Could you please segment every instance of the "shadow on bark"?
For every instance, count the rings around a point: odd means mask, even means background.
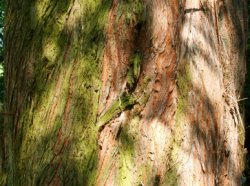
[[[224,181],[222,177],[227,175],[229,178],[228,172],[232,171],[236,178],[231,178],[239,183],[241,175],[238,171],[240,165],[235,165],[235,161],[230,154],[231,151],[235,151],[235,149],[230,149],[230,145],[226,147],[224,143],[227,140],[223,133],[227,133],[224,123],[221,119],[224,107],[220,105],[216,105],[215,100],[210,100],[211,93],[207,83],[208,79],[204,78],[202,70],[197,63],[203,62],[206,70],[210,72],[210,76],[215,76],[219,78],[218,80],[221,90],[223,86],[223,69],[219,67],[224,65],[220,57],[220,50],[222,46],[218,47],[223,40],[220,41],[220,34],[223,35],[217,22],[223,19],[223,12],[220,11],[224,7],[215,7],[219,9],[219,16],[215,9],[209,11],[208,6],[199,11],[191,12],[183,10],[184,14],[193,16],[198,13],[205,16],[207,24],[201,24],[198,31],[194,37],[189,39],[196,41],[196,37],[203,40],[205,47],[204,49],[195,42],[189,45],[175,35],[168,39],[174,40],[171,46],[176,48],[176,41],[178,46],[182,43],[187,44],[186,53],[188,55],[199,56],[199,60],[192,60],[187,56],[185,62],[192,66],[193,70],[198,74],[197,79],[192,79],[188,82],[184,78],[184,83],[190,83],[190,86],[184,90],[179,89],[180,95],[185,91],[183,99],[185,109],[182,111],[184,115],[188,115],[190,121],[188,121],[191,129],[190,135],[191,137],[190,143],[193,144],[189,149],[183,149],[188,152],[187,157],[191,156],[200,163],[201,172],[208,175],[207,179],[212,178],[208,182],[216,185]],[[176,80],[175,61],[170,54],[161,62],[164,63],[170,62],[171,67],[169,71],[157,72],[161,70],[162,66],[156,67],[157,59],[156,55],[164,51],[159,44],[159,48],[155,47],[153,41],[155,36],[152,30],[155,28],[156,25],[147,25],[153,29],[151,30],[147,28],[146,38],[150,38],[143,43],[142,52],[144,57],[142,61],[142,74],[150,74],[151,81],[147,88],[150,87],[150,96],[148,104],[148,110],[144,109],[140,119],[144,119],[138,126],[134,126],[140,133],[138,138],[143,138],[145,134],[142,132],[145,128],[145,133],[150,134],[147,130],[156,130],[157,126],[153,125],[154,120],[160,121],[166,125],[164,128],[168,128],[172,134],[180,132],[175,126],[171,127],[171,120],[167,120],[168,115],[175,116],[176,113],[169,109],[165,106],[171,107],[174,103],[171,93],[175,91],[170,81]],[[236,35],[239,39],[234,43],[237,47],[242,46],[238,56],[244,56],[244,42],[241,36],[244,32],[240,20],[241,15],[228,15],[233,12],[242,12],[239,10],[231,10],[226,11],[233,26],[232,30],[237,30]],[[152,180],[156,179],[157,184],[161,183],[159,174],[157,176],[157,171],[150,167],[147,176],[149,177],[144,180],[150,180],[151,172],[153,176]],[[108,134],[116,133],[115,126],[111,126],[106,131],[110,130]],[[235,0],[233,5],[226,3],[230,8],[243,6],[242,4],[238,5]],[[223,98],[223,92],[219,93],[221,104],[225,104]],[[141,145],[148,145],[150,150],[150,144],[154,147],[151,143],[150,140]],[[174,165],[174,178],[178,177],[177,171]],[[171,145],[166,151],[166,156],[169,156],[168,152],[172,149]],[[164,28],[157,33],[160,38],[163,31],[164,33]],[[166,137],[163,141],[172,141],[171,137]],[[142,150],[141,155],[149,153],[147,150]],[[175,20],[179,24],[183,24],[184,20]],[[152,15],[148,15],[148,20],[153,21]],[[178,66],[187,65],[177,61]],[[240,70],[234,74],[244,75]],[[237,93],[242,91],[237,89],[240,85],[235,88]],[[140,84],[143,77],[140,77],[138,84]],[[230,165],[230,169],[226,166],[228,161]],[[181,123],[181,127],[184,127],[185,123]],[[206,30],[211,27],[211,32]],[[182,143],[177,145],[181,148]],[[197,80],[199,86],[195,85]],[[169,9],[174,10],[174,6]],[[127,125],[132,125],[129,121]],[[215,15],[211,15],[215,11]],[[171,28],[168,32],[172,32]],[[160,125],[159,121],[156,125]],[[186,140],[183,136],[182,140]],[[212,177],[208,176],[212,173]],[[157,2],[158,4],[162,4],[158,1]],[[240,77],[235,80],[240,80]],[[144,138],[151,138],[147,136]],[[216,92],[211,94],[217,94]]]
[[[244,153],[242,149],[243,147],[239,138],[239,143],[236,147],[237,149],[231,149],[230,139],[228,137],[229,130],[234,130],[236,136],[242,137],[239,131],[232,126],[227,126],[227,124],[235,124],[238,128],[240,124],[236,121],[232,122],[227,122],[227,118],[223,118],[223,122],[221,124],[221,116],[217,108],[222,105],[216,105],[215,102],[207,96],[212,94],[208,92],[207,91],[214,86],[206,88],[206,81],[210,78],[204,79],[202,65],[201,66],[203,59],[209,69],[211,76],[220,77],[223,75],[223,82],[227,93],[234,95],[242,95],[242,84],[244,81],[245,70],[244,72],[244,64],[241,64],[237,67],[234,62],[244,63],[245,59],[245,44],[244,37],[246,34],[244,30],[244,24],[239,17],[246,18],[245,12],[241,9],[244,7],[244,2],[231,4],[227,2],[226,7],[218,7],[219,12],[218,25],[213,20],[213,16],[209,10],[203,13],[208,16],[208,23],[207,28],[196,28],[200,29],[196,36],[199,42],[200,39],[205,41],[206,47],[204,51],[201,46],[191,45],[187,48],[186,53],[187,55],[191,54],[192,58],[196,56],[201,56],[200,60],[191,60],[190,63],[198,73],[198,74],[191,84],[197,84],[201,86],[191,86],[189,93],[194,92],[194,98],[190,97],[188,100],[187,115],[191,116],[192,120],[191,124],[193,129],[192,136],[197,139],[192,146],[200,146],[201,150],[196,148],[194,152],[201,163],[202,170],[203,172],[210,171],[215,174],[215,180],[214,184],[227,183],[227,179],[236,181],[239,184],[242,180],[241,170],[242,166],[241,153]],[[206,33],[208,28],[214,28],[212,27],[217,27],[217,35],[219,44],[219,48],[211,33]],[[223,30],[222,26],[224,20],[229,20],[233,22],[226,22],[231,26],[230,31]],[[230,43],[234,46],[240,59],[231,56],[231,52]],[[232,63],[226,64],[223,57],[231,57]],[[215,59],[210,58],[211,53],[217,55],[217,59],[220,63],[216,63]],[[226,105],[223,107],[224,115],[230,112]],[[227,35],[227,31],[238,39],[229,40],[232,39]],[[227,84],[230,80],[230,83],[235,82],[232,86],[236,86],[228,88]],[[191,111],[196,102],[196,108],[192,114]],[[229,113],[229,116],[233,121],[235,116]],[[222,70],[217,66],[222,65]],[[219,94],[219,92],[214,92],[213,94]],[[239,157],[234,156],[239,153]],[[233,179],[230,178],[233,173]],[[217,81],[221,81],[219,77]],[[199,104],[198,98],[201,100]],[[202,107],[198,107],[200,103]],[[199,158],[203,158],[202,162]],[[221,88],[224,86],[221,83]],[[204,153],[201,157],[201,152]]]
[[[20,39],[25,43],[34,43],[22,49],[22,45],[20,45],[21,50],[16,53],[11,49],[11,43],[7,43],[8,50],[15,57],[6,58],[9,65],[5,68],[10,68],[16,73],[8,73],[11,84],[17,82],[19,86],[15,89],[8,89],[8,95],[13,95],[14,99],[10,97],[6,100],[7,104],[7,111],[16,112],[12,125],[11,131],[15,145],[14,151],[17,155],[14,160],[19,169],[18,178],[21,183],[33,183],[37,185],[51,184],[72,185],[87,185],[95,182],[95,177],[97,165],[97,132],[95,128],[97,109],[92,105],[98,105],[98,100],[100,85],[99,77],[100,67],[99,61],[104,45],[104,25],[100,22],[110,7],[110,1],[106,1],[96,7],[94,11],[88,10],[77,19],[73,18],[79,9],[71,4],[73,1],[62,2],[58,1],[51,1],[52,3],[44,13],[41,20],[30,20],[29,24],[34,26],[28,31],[24,25],[22,32],[26,32]],[[230,159],[230,148],[224,146],[225,138],[218,129],[220,124],[216,108],[208,96],[203,81],[199,87],[192,84],[199,79],[190,79],[185,90],[183,115],[189,115],[190,135],[191,148],[184,150],[188,157],[192,156],[198,160],[204,174],[211,173],[215,175],[215,186],[218,182],[217,177],[222,171],[224,161],[230,161],[232,171],[237,168]],[[176,63],[180,61],[169,59],[167,54],[163,62],[170,62],[171,69],[152,76],[152,81],[150,85],[152,94],[151,99],[157,98],[152,107],[148,108],[146,116],[135,113],[145,119],[145,123],[141,122],[139,126],[134,126],[130,123],[126,123],[130,127],[122,125],[120,131],[112,124],[105,130],[116,138],[117,148],[112,153],[122,154],[121,164],[126,168],[125,175],[131,175],[128,171],[136,162],[133,158],[137,150],[141,153],[146,152],[147,162],[153,156],[147,143],[142,143],[147,149],[138,150],[138,141],[144,137],[143,129],[152,129],[144,124],[152,125],[155,118],[160,126],[161,122],[166,126],[161,128],[157,126],[155,132],[162,132],[157,130],[167,128],[166,132],[171,131],[170,134],[180,132],[170,123],[173,118],[168,120],[168,115],[175,116],[175,111],[166,109],[166,106],[171,107],[175,104],[172,94],[179,82],[173,86],[170,82],[176,82]],[[146,180],[152,179],[153,186],[160,185],[166,178],[175,185],[180,172],[174,162],[170,164],[155,165],[154,160],[150,160],[153,167],[144,166],[149,169]],[[192,45],[187,47],[185,52],[200,55],[213,74],[220,74],[219,69],[215,68],[212,57],[198,46]],[[217,53],[213,37],[203,30],[198,33],[206,42],[212,53]],[[142,46],[143,54],[148,57],[148,48],[152,47],[149,51],[160,53],[159,48],[155,51],[150,40],[155,34],[148,30],[146,43],[149,47]],[[59,31],[55,22],[60,21],[60,13],[64,14],[68,12],[69,20],[63,28]],[[144,56],[142,63],[143,72],[153,72],[151,64]],[[109,176],[109,171],[116,166],[116,160],[110,152],[109,169],[105,178]],[[160,149],[159,145],[175,139],[163,133],[163,142],[156,145],[154,151]],[[198,61],[193,61],[187,58],[186,62],[193,65],[198,74],[202,73],[197,65]],[[25,73],[19,73],[19,62],[24,65],[28,61],[25,68]],[[7,40],[18,39],[14,32],[6,36]],[[158,171],[158,166],[166,166],[165,175]],[[34,15],[35,7],[27,10],[26,15]],[[239,27],[239,16],[235,15],[236,19],[233,23],[235,27]],[[163,157],[168,157],[172,147],[168,146]],[[158,76],[164,82],[158,90]],[[176,33],[171,39],[181,43]],[[214,27],[211,14],[209,27]],[[24,56],[19,59],[20,54],[27,52],[28,56]],[[237,35],[244,33],[242,27]],[[181,149],[182,141],[176,145]],[[28,0],[23,8],[28,8]],[[184,136],[176,140],[185,140]],[[187,123],[180,123],[182,127]],[[238,174],[236,180],[241,179]],[[185,63],[182,68],[187,68]],[[61,12],[63,6],[65,12]],[[178,47],[178,44],[170,47]],[[174,10],[175,6],[169,9]],[[194,14],[199,12],[189,12]],[[143,82],[143,77],[139,83]],[[8,83],[6,87],[11,87]],[[21,99],[19,93],[23,96]],[[149,143],[151,139],[147,139]]]
[[[100,81],[99,83],[100,59],[104,45],[104,31],[105,18],[110,6],[110,1],[106,0],[96,5],[83,5],[78,1],[50,1],[47,5],[36,1],[25,1],[17,5],[20,12],[13,13],[16,7],[8,6],[8,13],[15,15],[13,23],[9,23],[9,28],[6,32],[6,48],[8,52],[6,59],[7,89],[6,110],[14,112],[13,120],[5,120],[5,126],[12,126],[6,130],[11,132],[11,138],[7,139],[6,144],[14,144],[12,151],[14,158],[10,160],[16,166],[10,169],[7,161],[5,161],[7,170],[10,176],[8,182],[11,183],[38,185],[50,184],[75,185],[87,185],[94,182],[97,157],[97,131],[95,127]],[[16,52],[12,50],[12,39],[17,41]],[[21,30],[14,24],[18,23],[22,24]],[[12,90],[12,85],[16,83],[19,86]],[[5,152],[7,159],[9,152]]]

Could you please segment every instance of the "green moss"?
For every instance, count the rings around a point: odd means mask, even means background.
[[[135,98],[133,96],[125,94],[124,94],[116,100],[114,102],[108,110],[102,115],[100,117],[98,120],[97,125],[99,127],[101,127],[107,123],[120,113],[130,106],[134,105],[135,103]]]
[[[174,167],[168,170],[167,171],[164,178],[164,183],[167,183],[168,185],[169,186],[174,186],[178,185],[178,178],[177,169]]]
[[[150,94],[146,92],[149,92],[144,90],[147,90],[148,85],[151,80],[152,79],[147,76],[143,79],[143,80],[143,81],[138,90],[140,90],[137,92],[140,92],[139,99],[138,97],[137,101],[141,107],[142,106],[145,105],[147,103],[150,96]]]
[[[64,14],[68,10],[70,5],[72,1],[66,0],[68,1],[64,1],[48,0],[40,0],[39,2],[35,2],[35,9],[33,13],[37,14],[35,15],[30,15],[33,17],[38,21],[42,22],[46,20],[51,14],[59,16],[60,15],[66,16],[62,14]]]
[[[120,17],[123,17],[126,24],[130,24],[134,22],[140,22],[145,21],[146,18],[145,18],[144,14],[143,14],[145,10],[144,9],[144,2],[141,0],[121,0],[123,1],[119,2],[116,19],[116,23],[118,23],[118,19],[119,21]]]
[[[97,0],[98,1],[87,0],[85,7],[86,14],[85,15],[83,18],[85,20],[83,20],[85,24],[83,25],[83,29],[85,33],[85,36],[89,36],[84,38],[84,44],[94,44],[91,42],[93,39],[97,39],[98,41],[103,39],[103,30],[107,22],[108,14],[109,7],[111,6],[111,1],[109,0],[103,0],[105,1]],[[85,47],[88,47],[88,45],[85,45]]]
[[[104,46],[104,30],[111,1],[106,1],[99,0],[95,1],[89,0],[81,4],[81,9],[75,11],[74,15],[69,16],[68,11],[72,6],[73,1],[62,2],[56,1],[44,1],[35,4],[37,12],[37,16],[31,21],[30,25],[34,31],[34,38],[33,45],[34,51],[33,60],[35,64],[34,75],[34,81],[30,97],[31,100],[22,115],[20,121],[23,131],[21,147],[19,148],[20,154],[18,165],[20,172],[20,182],[24,185],[30,185],[43,184],[51,179],[48,173],[52,176],[56,169],[55,166],[59,166],[58,173],[62,179],[66,179],[62,174],[67,174],[68,181],[74,185],[92,185],[95,181],[97,162],[97,154],[96,137],[97,133],[95,126],[97,112],[99,92],[101,82],[99,78],[100,70],[100,65],[99,61],[102,55]],[[60,164],[56,160],[54,165],[51,164],[54,154],[55,148],[63,150],[62,154],[57,155],[62,157]],[[64,138],[69,137],[70,149],[64,148]],[[70,104],[70,110],[66,110],[66,104]],[[66,25],[66,18],[70,19]],[[68,117],[64,122],[66,113]],[[28,172],[25,176],[22,172]],[[59,135],[62,135],[59,140]]]
[[[82,172],[83,177],[83,184],[86,185],[91,185],[96,182],[97,170],[98,159],[98,155],[96,150],[93,151],[89,153],[87,157],[91,157],[85,163],[84,165],[81,165],[78,167],[79,172]],[[82,171],[82,166],[84,167],[84,170]]]
[[[180,133],[178,134],[182,134],[180,130],[182,129],[182,126],[185,118],[184,118],[188,108],[188,99],[189,93],[192,88],[192,75],[190,72],[190,68],[188,60],[181,61],[183,65],[179,64],[179,70],[177,76],[177,84],[178,98],[178,102],[176,114],[176,121],[175,132],[177,129],[177,135],[179,131]],[[180,138],[179,136],[178,139]]]
[[[165,174],[164,178],[164,182],[168,183],[168,185],[174,185],[172,186],[179,184],[177,183],[178,177],[177,170],[179,167],[178,161],[180,161],[179,158],[179,153],[182,141],[184,127],[183,127],[185,120],[185,114],[188,110],[188,106],[189,102],[188,101],[189,91],[191,90],[192,86],[192,76],[190,72],[190,68],[189,63],[187,60],[183,60],[181,64],[179,64],[178,72],[177,77],[178,102],[175,119],[176,122],[172,137],[170,141],[170,145],[169,149],[171,149],[171,151],[169,154],[169,158],[168,156],[169,162],[167,167],[167,171]]]
[[[188,105],[188,94],[190,90],[192,77],[190,72],[189,69],[188,61],[185,61],[186,65],[182,67],[181,68],[178,74],[177,80],[178,94],[178,98],[177,115],[177,120],[179,116],[179,115],[185,113]]]
[[[153,166],[151,162],[146,162],[138,168],[137,173],[138,177],[137,175],[136,185],[142,186],[145,185],[153,185],[155,180],[154,181],[154,177],[152,177],[152,174]]]
[[[121,132],[120,136],[119,137],[119,141],[121,146],[120,149],[120,166],[121,168],[119,170],[119,185],[124,185],[124,186],[128,185],[132,185],[133,178],[133,174],[132,169],[133,169],[135,165],[134,154],[135,153],[134,140],[131,135],[130,135],[127,127],[124,127]]]
[[[142,58],[140,53],[138,52],[137,52],[133,54],[130,60],[130,66],[128,70],[127,77],[128,85],[130,89],[131,89],[136,86],[135,85],[138,80],[140,73],[141,62]]]
[[[139,132],[139,125],[141,120],[140,116],[136,115],[132,110],[133,115],[130,116],[127,121],[129,123],[126,123],[122,126],[120,134],[118,140],[119,138],[119,165],[118,176],[116,184],[119,185],[139,185],[144,182],[142,181],[145,180],[149,180],[148,176],[152,170],[152,166],[149,162],[145,164],[144,164],[140,167],[135,167],[136,161],[135,156],[136,158],[136,152],[139,145],[141,136]],[[143,183],[146,185],[150,185],[152,184]]]
[[[4,186],[5,185],[7,184],[7,174],[3,172],[0,172],[0,185]]]

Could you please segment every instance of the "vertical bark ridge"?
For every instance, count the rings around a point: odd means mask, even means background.
[[[117,99],[120,103],[120,98],[123,93],[128,91],[127,88],[127,73],[130,66],[131,58],[135,51],[137,37],[135,39],[136,33],[140,31],[135,28],[138,23],[136,12],[140,15],[141,1],[130,2],[114,0],[109,13],[109,23],[107,27],[107,33],[102,69],[102,87],[99,102],[99,115],[101,115],[109,109]],[[119,116],[121,117],[114,116],[110,126],[104,128],[99,137],[99,147],[100,145],[97,185],[115,185],[119,183],[119,179],[115,173],[119,165],[119,161],[117,161],[118,147],[119,146],[116,135],[118,135],[121,125],[127,114],[123,113]]]
[[[219,1],[215,7],[218,11],[218,20],[220,40],[221,61],[223,69],[223,78],[224,90],[223,94],[224,104],[224,110],[222,130],[225,133],[224,140],[221,144],[225,155],[221,157],[221,167],[223,167],[219,179],[219,184],[228,184],[239,185],[241,182],[241,175],[244,168],[244,157],[246,153],[244,149],[245,133],[244,125],[241,113],[242,113],[242,104],[237,100],[240,100],[242,95],[243,85],[245,80],[246,68],[245,63],[246,59],[245,57],[247,28],[244,19],[246,16],[247,8],[246,1],[239,1],[238,3],[235,1]]]
[[[153,2],[148,2],[149,12],[151,19],[149,23],[150,27],[150,57],[145,60],[145,73],[150,75],[151,81],[149,85],[150,97],[145,107],[142,112],[142,118],[139,124],[140,128],[141,136],[139,143],[142,148],[138,151],[138,158],[141,158],[138,164],[138,169],[145,168],[141,171],[142,177],[142,183],[146,185],[157,185],[163,183],[168,176],[168,169],[174,164],[174,160],[170,152],[173,147],[172,135],[175,124],[174,118],[176,110],[176,66],[177,62],[178,32],[179,3],[178,1],[174,1],[170,4],[164,1],[155,1]],[[168,180],[171,185],[171,175]]]
[[[180,180],[186,180],[178,184],[183,185],[229,185],[227,184],[239,185],[243,165],[242,163],[244,151],[243,149],[244,139],[242,139],[244,132],[243,124],[240,120],[240,113],[238,103],[234,101],[234,106],[228,101],[227,92],[233,93],[229,101],[236,100],[241,93],[242,87],[242,81],[244,81],[245,55],[243,51],[245,47],[245,41],[244,24],[241,20],[244,16],[244,1],[242,1],[236,6],[235,2],[209,1],[205,2],[197,1],[186,1],[184,8],[184,22],[181,33],[182,41],[182,47],[180,53],[178,84],[179,88],[179,99],[177,114],[179,109],[183,109],[181,116],[181,120],[183,124],[184,138],[180,154],[183,158],[180,175]],[[234,113],[230,112],[230,108],[235,109]],[[234,52],[240,48],[241,52]],[[227,105],[231,105],[229,109]],[[242,46],[239,46],[239,41]]]
[[[113,118],[107,126],[101,131],[99,139],[100,150],[99,155],[100,160],[98,174],[97,185],[115,185],[124,184],[130,185],[143,184],[147,185],[156,184],[160,184],[168,166],[167,157],[171,139],[171,128],[174,124],[174,118],[176,106],[176,61],[177,56],[176,52],[178,36],[177,32],[178,24],[177,20],[179,12],[178,1],[174,1],[172,7],[164,1],[159,0],[152,2],[140,2],[146,4],[141,15],[147,15],[148,19],[146,24],[140,20],[133,20],[120,31],[115,41],[111,41],[108,33],[103,63],[102,79],[103,83],[102,94],[100,101],[100,106],[105,105],[104,111],[108,109],[114,100],[126,89],[127,77],[125,74],[129,71],[129,60],[135,51],[140,51],[142,55],[141,68],[140,76],[135,88],[131,95],[136,97],[139,101],[129,110],[121,113]],[[121,3],[114,2],[109,19],[109,31],[116,36],[115,30],[116,26],[115,20],[118,19],[118,25],[126,25],[126,11],[119,16],[119,6],[125,6]],[[125,49],[113,44],[118,43],[122,46],[129,40],[135,41]],[[111,88],[108,88],[117,83],[121,89],[117,91]],[[107,49],[114,47],[120,54],[112,53]],[[120,67],[124,71],[116,74],[120,76],[118,78],[115,73]],[[136,29],[143,24],[137,32],[130,32]],[[124,32],[131,34],[123,38]],[[128,4],[133,11],[133,3]],[[119,68],[114,69],[115,64],[119,64]],[[114,55],[123,56],[123,58],[119,58]],[[109,55],[109,61],[106,61]]]
[[[14,6],[9,6],[6,25],[9,30],[5,30],[5,37],[7,50],[6,57],[6,85],[7,89],[6,110],[14,113],[13,117],[5,117],[5,124],[7,133],[5,141],[7,149],[11,150],[5,154],[10,159],[6,167],[10,167],[8,171],[8,185],[85,185],[92,184],[95,180],[97,161],[97,133],[95,125],[97,113],[100,81],[99,76],[100,66],[99,62],[104,48],[104,29],[110,4],[110,0],[100,1],[83,1],[74,0],[65,2],[44,0],[42,1],[24,1]],[[17,41],[13,48],[13,40]]]
[[[220,141],[222,137],[219,129],[222,122],[223,105],[222,104],[222,89],[223,85],[222,78],[222,71],[218,49],[218,35],[216,29],[217,25],[217,21],[214,15],[213,2],[190,1],[186,1],[184,5],[183,26],[182,24],[181,37],[180,60],[178,66],[178,108],[177,121],[181,126],[183,134],[182,139],[183,141],[178,156],[182,157],[180,168],[178,171],[180,178],[179,185],[214,185],[218,184],[216,169],[216,164],[218,156],[218,148],[217,141]]]

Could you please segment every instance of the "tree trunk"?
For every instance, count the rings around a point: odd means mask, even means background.
[[[2,168],[1,183],[9,185],[160,185],[239,185],[244,167],[244,127],[240,102],[245,75],[245,59],[247,24],[246,0],[188,0],[184,1],[144,0],[86,0],[58,1],[54,0],[30,1],[26,0],[19,2],[8,0],[6,10],[5,37],[5,54],[6,92],[3,132]]]

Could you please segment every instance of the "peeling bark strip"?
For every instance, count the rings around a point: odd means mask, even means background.
[[[0,177],[0,185],[105,185],[109,186],[126,185],[156,186],[163,185],[240,185],[241,175],[244,168],[244,128],[239,101],[245,77],[245,56],[247,27],[246,0],[173,0],[169,1],[165,0],[72,0],[64,1],[48,0],[15,2],[7,0],[5,35],[5,51],[6,93],[2,145],[3,153]]]
[[[132,67],[130,64],[130,59],[136,51],[140,51],[142,56],[138,81],[135,81],[134,90],[128,92],[132,97],[136,97],[144,100],[126,111],[121,112],[120,115],[110,121],[110,125],[106,125],[100,134],[99,143],[100,146],[97,185],[137,185],[142,183],[146,185],[160,184],[167,173],[167,169],[171,166],[171,155],[168,151],[171,145],[171,130],[174,126],[174,117],[176,109],[176,67],[178,40],[178,28],[179,6],[178,1],[174,1],[172,6],[163,1],[155,1],[146,3],[140,16],[127,24],[126,16],[127,12],[125,11],[117,18],[119,8],[124,5],[120,2],[114,1],[110,14],[107,35],[106,44],[103,63],[103,85],[100,103],[100,107],[106,106],[101,110],[108,110],[114,102],[116,96],[126,92],[129,81],[128,75]],[[133,10],[133,3],[129,4],[131,17],[135,16]],[[147,15],[147,22],[142,22],[141,16]],[[122,46],[127,45],[127,41],[131,41],[129,46],[123,48]],[[111,64],[116,64],[117,69]],[[137,25],[141,25],[138,31]],[[114,39],[108,38],[113,35]],[[111,47],[115,52],[111,52]],[[117,31],[117,28],[123,28]]]
[[[125,14],[118,14],[118,7],[124,5],[119,1],[114,1],[113,7],[110,13],[106,44],[106,50],[104,54],[103,67],[103,85],[101,91],[100,110],[109,110],[126,88],[126,84],[129,80],[125,74],[130,72],[129,58],[123,56],[131,56],[138,47],[142,53],[141,71],[139,79],[131,96],[143,94],[147,97],[144,104],[133,105],[131,109],[123,110],[106,124],[100,135],[99,142],[100,147],[97,185],[167,185],[227,185],[231,183],[237,186],[240,182],[240,174],[243,170],[242,159],[244,152],[239,131],[243,132],[242,126],[235,123],[240,120],[238,109],[238,103],[231,104],[231,110],[226,108],[229,103],[225,103],[223,93],[226,88],[227,75],[224,74],[234,69],[223,65],[228,54],[223,55],[222,37],[227,41],[242,40],[246,38],[244,34],[233,34],[234,37],[228,37],[219,30],[223,28],[220,22],[224,16],[221,7],[221,1],[189,1],[181,2],[175,1],[167,3],[163,1],[158,0],[154,1],[145,1],[144,13],[147,17],[146,24],[144,21],[139,34],[133,33],[134,25],[141,24],[139,19],[134,24],[126,25]],[[237,12],[238,16],[243,17],[244,1],[234,8],[232,2],[224,2],[231,13]],[[238,68],[233,71],[237,71],[240,67],[244,69],[245,59],[236,57]],[[231,156],[228,152],[228,139],[227,135],[231,135],[235,146],[230,148]],[[245,24],[238,22],[232,16],[230,22],[241,25],[240,29],[244,31]],[[124,49],[125,42],[133,40],[136,35],[135,45],[128,46]],[[234,93],[243,88],[236,83],[231,83],[238,86],[232,88]],[[244,77],[236,79],[231,76],[231,82],[244,81]],[[144,89],[141,89],[146,76],[149,80]],[[243,46],[237,45],[237,48],[245,49],[245,43]],[[235,27],[230,29],[227,33],[238,29]],[[225,125],[230,119],[232,124]],[[242,53],[236,54],[240,56],[246,56]],[[124,37],[125,33],[132,33]],[[236,110],[232,115],[232,108]],[[118,19],[119,25],[115,24]]]

